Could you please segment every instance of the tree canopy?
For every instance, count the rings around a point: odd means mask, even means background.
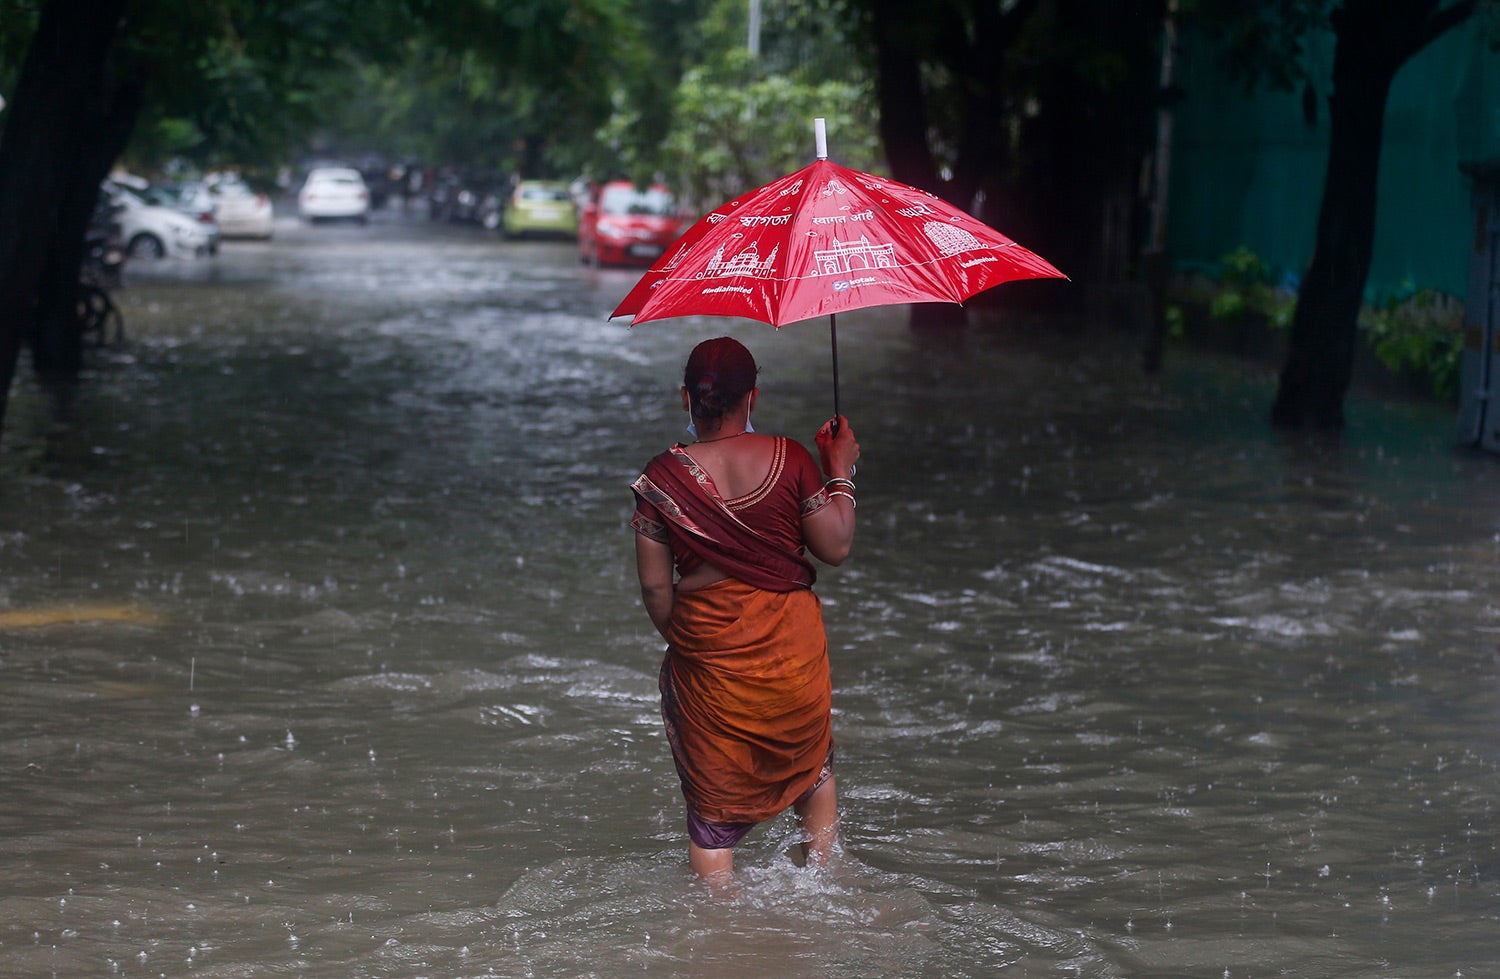
[[[358,157],[368,153],[531,176],[626,174],[641,180],[668,171],[674,181],[701,195],[775,175],[792,160],[805,161],[811,115],[832,116],[835,134],[847,118],[844,158],[862,164],[874,159],[866,83],[846,38],[824,25],[837,0],[766,0],[763,56],[747,60],[727,35],[744,30],[738,3],[727,0],[165,0],[0,0],[0,95],[8,99],[0,135],[0,417],[23,343],[43,375],[76,375],[83,355],[74,308],[83,235],[102,177],[119,161],[146,172],[227,166],[266,170],[316,152]]]
[[[937,192],[1046,255],[1078,282],[1116,287],[1137,277],[1158,112],[1173,95],[1160,89],[1164,19],[1173,10],[1215,36],[1225,69],[1248,84],[1307,88],[1303,57],[1311,32],[1331,30],[1339,45],[1328,109],[1334,122],[1318,254],[1307,276],[1276,416],[1285,423],[1338,424],[1346,384],[1350,342],[1368,255],[1381,116],[1390,78],[1412,53],[1493,0],[1005,0],[343,0],[0,0],[0,215],[0,415],[23,341],[40,372],[77,373],[81,356],[73,310],[83,230],[105,171],[120,159],[148,172],[168,166],[272,168],[306,155],[379,155],[528,176],[663,178],[704,207],[809,162],[812,117],[827,118],[833,158]]]
[[[845,20],[833,0],[764,0],[757,49],[752,53],[746,5],[740,0],[718,0],[707,7],[700,31],[701,48],[690,55],[671,102],[671,124],[659,147],[649,148],[664,175],[705,210],[738,193],[805,166],[814,157],[813,118],[827,120],[831,156],[844,165],[867,170],[883,166],[876,131],[876,112],[871,81],[865,65],[851,54],[857,40],[839,27]],[[623,120],[616,118],[609,134],[613,138]]]

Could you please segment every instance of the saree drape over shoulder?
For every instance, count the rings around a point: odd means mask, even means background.
[[[722,500],[708,475],[678,446],[655,458],[633,486],[639,502],[632,524],[640,534],[670,542],[680,570],[706,561],[732,577],[676,596],[667,633],[669,647],[661,671],[663,717],[688,806],[699,819],[714,824],[754,824],[779,814],[820,783],[831,749],[831,684],[820,602],[811,590],[815,571],[802,554],[800,523],[802,516],[828,503],[815,462],[801,445],[781,439],[768,477],[756,491],[734,500]]]

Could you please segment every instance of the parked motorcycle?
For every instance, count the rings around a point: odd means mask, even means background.
[[[433,220],[477,224],[492,232],[502,224],[506,188],[503,181],[491,174],[479,172],[469,173],[446,169],[438,175],[428,194],[429,217]]]
[[[111,290],[120,288],[127,254],[117,216],[119,205],[102,193],[85,234],[85,248],[80,268],[77,313],[84,339],[100,346],[122,342],[124,335],[123,317],[110,296]]]

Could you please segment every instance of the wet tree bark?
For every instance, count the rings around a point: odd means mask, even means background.
[[[1373,250],[1379,160],[1386,98],[1395,71],[1356,57],[1346,36],[1340,36],[1335,58],[1329,153],[1313,257],[1302,283],[1272,415],[1273,425],[1286,428],[1337,428],[1343,425],[1343,405],[1351,378],[1358,316]]]
[[[1109,302],[1122,297],[1139,251],[1139,181],[1155,107],[1158,27],[1164,0],[1018,0],[1012,3],[977,0],[921,3],[863,0],[875,58],[882,141],[895,179],[936,193],[1040,253]],[[992,299],[1056,309],[1060,301],[1077,304],[1081,292],[1022,284],[1008,287]],[[964,309],[935,305],[912,311],[915,326],[963,323]],[[934,138],[948,140],[941,159]],[[933,90],[944,93],[943,104],[933,99]]]
[[[900,0],[870,0],[868,7],[876,60],[875,76],[882,142],[894,179],[933,193],[966,211],[972,210],[979,189],[1002,187],[1011,158],[1001,121],[1007,117],[1011,95],[1003,81],[1007,52],[1039,4],[1039,0],[1020,0],[1002,12],[999,4],[969,3],[962,18],[953,8],[916,6]],[[951,174],[942,174],[929,142],[931,123],[922,82],[923,61],[943,60],[966,81],[955,136],[957,145]],[[913,305],[910,322],[915,330],[962,326],[968,318],[962,306],[935,303]]]
[[[1438,11],[1439,0],[1407,0],[1397,3],[1374,0],[1347,0],[1331,14],[1336,42],[1330,110],[1330,145],[1313,256],[1302,283],[1292,325],[1288,349],[1271,414],[1274,426],[1289,429],[1338,429],[1344,424],[1343,407],[1351,380],[1359,313],[1373,253],[1379,164],[1387,96],[1397,71],[1413,54],[1471,14],[1474,3],[1461,3]]]
[[[911,29],[909,6],[899,0],[875,0],[870,5],[876,52],[876,91],[880,109],[880,134],[894,179],[941,196],[943,182],[928,141],[929,119],[922,91],[921,68],[922,52],[918,50],[917,39]],[[947,329],[965,324],[966,316],[962,307],[928,303],[914,305],[910,312],[910,325],[915,330]]]
[[[927,140],[929,123],[922,94],[921,75],[921,55],[905,20],[909,7],[900,0],[872,0],[870,7],[876,62],[875,83],[879,112],[879,129],[887,160],[895,180],[935,193],[939,184],[937,166]]]
[[[75,307],[85,231],[98,198],[99,184],[123,148],[138,115],[141,102],[139,85],[121,83],[110,71],[110,55],[121,32],[127,0],[51,0],[43,9],[15,89],[0,140],[0,429],[23,343],[30,343],[36,369],[46,377],[75,377],[82,364],[82,335]]]

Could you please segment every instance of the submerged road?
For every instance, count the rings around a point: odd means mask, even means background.
[[[1272,379],[1254,368],[1176,353],[1162,379],[1140,378],[1128,344],[1002,319],[938,339],[911,334],[898,310],[855,313],[840,321],[844,408],[863,445],[855,557],[819,576],[832,647],[845,855],[827,874],[798,870],[786,856],[793,823],[773,821],[743,844],[739,893],[715,902],[687,877],[680,799],[655,704],[660,643],[638,603],[628,533],[629,481],[648,457],[682,434],[680,365],[696,339],[730,331],[763,363],[757,428],[807,440],[830,412],[825,327],[691,321],[630,329],[605,319],[636,274],[580,267],[569,243],[506,242],[480,231],[381,214],[369,227],[280,225],[271,243],[227,243],[216,260],[135,269],[122,296],[130,338],[61,406],[23,379],[13,400],[0,467],[0,971],[8,975],[605,976],[1480,976],[1500,973],[1497,817],[1500,488],[1494,461],[1456,450],[1448,412],[1353,398],[1348,432],[1337,444],[1285,440],[1264,426]]]

